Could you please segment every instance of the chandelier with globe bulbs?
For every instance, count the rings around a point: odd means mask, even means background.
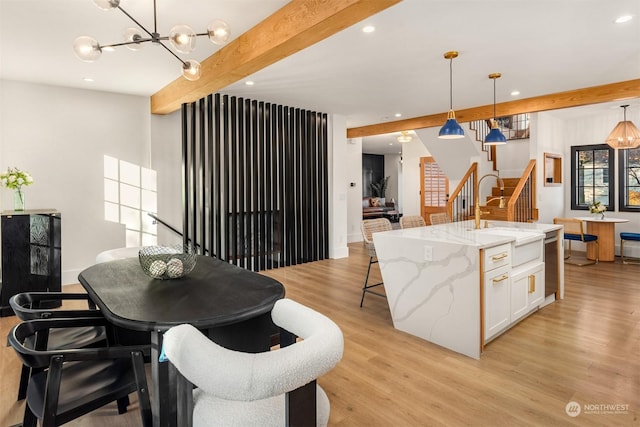
[[[152,32],[148,30],[120,6],[120,0],[93,0],[98,8],[108,11],[118,9],[134,22],[139,28],[129,28],[124,31],[124,42],[103,45],[90,36],[79,36],[74,42],[74,52],[79,59],[88,62],[92,62],[98,59],[103,52],[119,46],[125,46],[132,50],[139,50],[148,42],[155,43],[161,46],[182,63],[182,76],[191,81],[199,80],[201,73],[201,64],[194,59],[183,60],[163,42],[168,41],[176,51],[187,54],[195,50],[196,38],[200,36],[207,36],[211,42],[217,45],[221,45],[227,42],[230,36],[229,26],[224,21],[217,19],[212,21],[208,26],[206,32],[196,33],[188,25],[175,25],[167,36],[161,36],[157,31],[156,0],[153,1],[153,13],[154,27]]]

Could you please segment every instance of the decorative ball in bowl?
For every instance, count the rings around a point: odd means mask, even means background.
[[[196,255],[194,250],[189,246],[175,245],[177,246],[149,246],[141,248],[139,252],[139,261],[144,273],[155,279],[175,279],[183,277],[194,269],[196,262]]]

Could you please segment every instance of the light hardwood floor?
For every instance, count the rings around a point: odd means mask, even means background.
[[[367,294],[363,308],[359,308],[360,291],[368,260],[361,244],[352,244],[350,258],[317,262],[263,272],[285,284],[287,296],[326,314],[342,328],[345,338],[345,356],[335,369],[318,380],[331,400],[330,426],[527,426],[575,425],[580,426],[640,426],[640,265],[622,265],[619,261],[582,267],[565,265],[566,299],[550,305],[525,320],[488,345],[479,361],[460,355],[394,329],[385,298]],[[19,363],[12,349],[3,347],[0,362],[0,427],[20,423],[24,404],[15,402]],[[138,412],[134,408],[129,414],[117,416],[112,405],[69,424],[73,426],[140,425]],[[564,408],[571,400],[589,406],[591,413],[583,413],[574,418],[568,416]],[[5,335],[16,320],[11,317],[0,319],[0,333]],[[603,413],[605,408],[592,405],[620,405],[621,413]],[[65,290],[78,290],[74,285]]]

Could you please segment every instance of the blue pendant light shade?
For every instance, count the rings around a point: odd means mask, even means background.
[[[444,54],[444,58],[450,60],[450,109],[448,113],[447,120],[442,128],[440,129],[438,139],[457,139],[464,138],[464,131],[455,118],[455,114],[452,105],[452,60],[458,56],[458,51],[451,51]]]
[[[506,138],[497,125],[495,121],[491,121],[494,123],[490,131],[485,138],[484,145],[502,145],[506,144]]]
[[[458,139],[464,137],[464,131],[455,118],[455,114],[453,110],[450,110],[446,121],[444,126],[440,129],[438,138],[443,139]]]
[[[484,143],[486,145],[502,145],[506,144],[506,138],[499,128],[496,118],[496,79],[501,77],[501,73],[491,73],[488,77],[493,80],[494,84],[494,116],[492,121],[491,119],[491,127],[490,131],[485,138]]]

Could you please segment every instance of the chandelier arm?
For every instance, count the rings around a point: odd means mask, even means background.
[[[135,41],[116,43],[105,45],[100,45],[101,48],[116,47],[129,45],[133,44],[137,44],[155,41],[151,38],[145,38],[147,39],[142,39]]]
[[[160,41],[158,41],[156,42],[160,45],[165,49],[185,66],[188,64],[176,54],[168,47],[163,43]]]
[[[148,30],[141,24],[132,16],[121,7],[119,5],[118,8],[120,10],[137,25],[151,37],[152,41],[155,41],[157,38],[157,33],[152,33]]]

